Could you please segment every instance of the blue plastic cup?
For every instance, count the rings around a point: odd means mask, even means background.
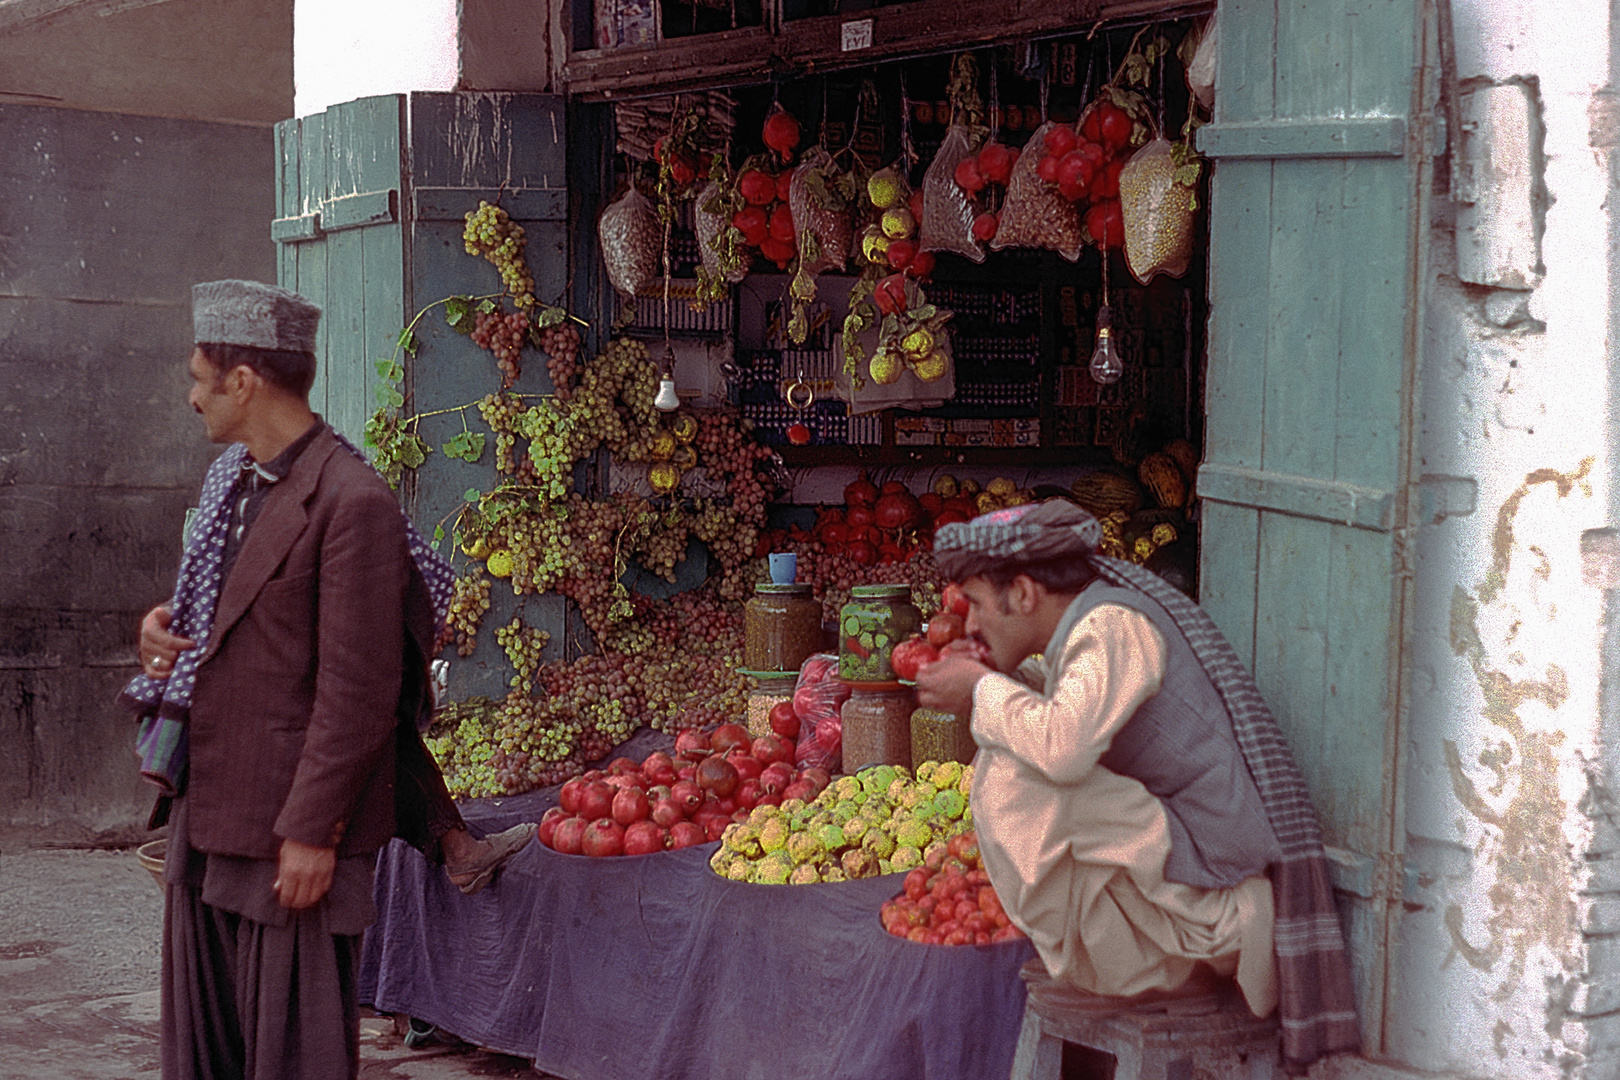
[[[796,553],[770,553],[768,557],[769,561],[769,570],[772,582],[779,585],[793,584],[796,580],[797,564]]]

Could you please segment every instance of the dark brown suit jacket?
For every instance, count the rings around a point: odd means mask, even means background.
[[[401,703],[407,636],[414,637],[417,655],[427,656],[434,623],[431,600],[410,555],[400,508],[384,481],[323,429],[268,496],[226,581],[199,668],[190,712],[189,819],[191,845],[204,852],[275,859],[283,839],[337,849],[340,855],[364,854],[384,845],[394,832],[394,737]]]

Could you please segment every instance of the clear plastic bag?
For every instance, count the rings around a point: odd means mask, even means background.
[[[603,211],[599,221],[599,236],[604,261],[610,281],[618,292],[627,297],[644,294],[657,278],[662,254],[662,230],[655,205],[633,185],[627,192]]]
[[[851,690],[837,679],[838,657],[833,654],[814,654],[802,663],[793,698],[793,709],[801,724],[794,763],[800,768],[821,767],[832,773],[838,772],[842,763],[842,728],[841,709]]]
[[[820,169],[825,175],[826,167],[814,162],[808,162],[793,170],[789,188],[789,210],[801,241],[807,229],[816,241],[818,252],[816,259],[806,259],[801,271],[809,276],[844,268],[851,250],[853,233],[850,215],[847,211],[831,209],[821,204],[806,179],[812,169]]]
[[[712,182],[701,189],[696,197],[694,223],[703,266],[711,278],[722,279],[731,284],[739,284],[747,275],[746,260],[738,260],[729,271],[722,273],[721,258],[711,245],[731,225],[726,215],[709,213],[703,209],[718,193],[718,187]]]
[[[1160,272],[1177,278],[1186,272],[1192,256],[1194,237],[1194,189],[1176,181],[1172,144],[1160,134],[1137,151],[1127,163],[1119,175],[1119,194],[1124,225],[1126,261],[1134,277],[1145,285]]]
[[[961,255],[976,263],[984,262],[987,253],[973,235],[972,230],[977,211],[968,193],[956,182],[955,173],[961,161],[975,155],[970,132],[966,125],[952,125],[948,130],[934,159],[926,171],[923,182],[925,212],[921,227],[920,250],[932,252],[946,251]]]
[[[1034,132],[1013,169],[998,229],[990,243],[991,249],[1028,248],[1055,251],[1071,262],[1078,261],[1083,242],[1082,220],[1076,205],[1061,196],[1056,189],[1040,179],[1037,170],[1041,159],[1046,156],[1045,141],[1047,132],[1057,125],[1049,121]]]

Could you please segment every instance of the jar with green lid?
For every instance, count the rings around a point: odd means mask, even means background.
[[[889,661],[894,645],[919,632],[922,625],[921,612],[911,602],[910,585],[886,585],[858,586],[851,590],[851,600],[840,611],[839,675],[847,681],[878,682],[893,681],[896,677]]]
[[[916,699],[912,689],[895,681],[881,686],[859,686],[852,688],[851,695],[841,708],[843,770],[852,774],[861,768],[881,764],[912,766],[910,718],[916,707]]]
[[[745,606],[745,668],[757,672],[797,672],[804,659],[818,651],[821,643],[821,607],[808,584],[777,584],[764,583],[756,586],[754,595]]]
[[[972,737],[969,718],[919,706],[910,717],[911,749],[913,763],[955,761],[965,764],[971,763],[977,750],[976,744]]]

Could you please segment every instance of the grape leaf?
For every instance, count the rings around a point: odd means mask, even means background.
[[[407,326],[401,330],[397,340],[397,347],[403,349],[407,354],[414,355],[419,347],[419,342],[411,326]]]
[[[1177,167],[1173,175],[1175,182],[1188,187],[1196,186],[1200,171],[1200,167],[1196,162]]]
[[[388,358],[381,358],[375,361],[375,370],[380,378],[386,379],[390,378],[393,365],[393,361]]]
[[[543,330],[560,324],[566,320],[568,314],[562,307],[542,306],[535,319],[534,326]]]
[[[462,334],[470,334],[474,328],[474,321],[471,316],[472,298],[468,296],[452,296],[445,301],[445,322],[455,331]]]
[[[436,525],[433,535],[433,540],[436,544],[444,539],[444,531],[442,523]]]
[[[471,503],[476,503],[480,498],[482,494],[478,488],[474,487],[469,487],[464,493],[464,501]]]

